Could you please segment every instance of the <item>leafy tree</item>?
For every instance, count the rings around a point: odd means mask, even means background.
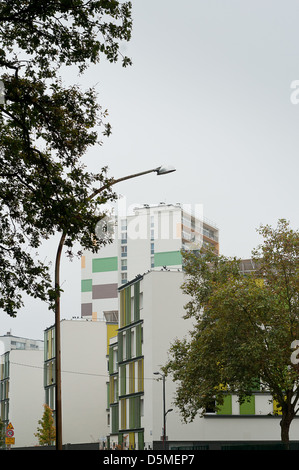
[[[299,232],[291,229],[285,220],[280,220],[276,228],[265,226],[260,227],[259,232],[264,242],[254,250],[252,258],[255,268],[250,274],[245,274],[241,267],[241,260],[217,255],[210,252],[184,254],[186,280],[182,288],[184,292],[190,296],[190,300],[187,304],[185,318],[193,319],[194,325],[190,337],[175,341],[169,350],[169,358],[164,371],[172,375],[178,386],[175,399],[185,421],[192,421],[197,414],[203,414],[213,404],[218,408],[223,402],[226,393],[235,394],[241,403],[249,399],[254,390],[266,391],[271,394],[281,412],[281,440],[288,444],[290,426],[299,409],[299,378],[297,361],[292,361],[291,349],[298,335],[299,301]],[[296,349],[292,354],[296,356]]]
[[[120,42],[130,40],[132,26],[131,15],[131,3],[112,0],[14,0],[2,0],[0,4],[0,78],[5,90],[5,102],[0,105],[0,307],[14,317],[22,304],[22,292],[49,302],[53,305],[54,293],[48,267],[37,258],[36,251],[43,241],[58,232],[66,234],[65,242],[70,256],[74,255],[73,247],[76,241],[84,248],[96,251],[104,241],[95,242],[90,238],[97,222],[104,215],[95,215],[98,205],[114,198],[105,166],[99,166],[97,174],[89,172],[83,162],[83,158],[89,148],[102,143],[99,133],[101,125],[103,135],[109,135],[112,129],[107,121],[107,111],[102,109],[94,88],[83,90],[77,85],[66,86],[61,77],[63,67],[76,67],[79,74],[83,74],[87,67],[98,62],[102,56],[111,62],[116,62],[121,56],[123,66],[130,65],[130,59],[121,55],[119,50]],[[102,184],[107,189],[91,200],[88,196]]]
[[[56,433],[55,429],[53,416],[53,412],[50,407],[46,404],[44,404],[44,411],[42,419],[38,421],[39,426],[36,433],[34,434],[38,439],[39,445],[52,445],[56,438]]]

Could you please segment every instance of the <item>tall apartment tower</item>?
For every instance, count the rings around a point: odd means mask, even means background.
[[[197,250],[206,244],[213,247],[218,254],[219,248],[218,238],[219,234],[216,226],[202,217],[201,207],[196,207],[193,214],[189,206],[178,204],[160,204],[156,205],[145,205],[135,208],[132,215],[114,217],[110,219],[110,228],[113,227],[113,242],[100,249],[96,255],[85,250],[81,260],[81,317],[101,320],[105,319],[105,312],[118,311],[118,287],[127,283],[139,275],[152,270],[170,269],[182,270],[182,258],[181,251],[190,249]]]

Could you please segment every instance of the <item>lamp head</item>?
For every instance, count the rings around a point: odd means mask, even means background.
[[[156,169],[157,175],[162,175],[170,173],[176,171],[176,170],[173,166],[169,166],[163,165],[162,166]]]

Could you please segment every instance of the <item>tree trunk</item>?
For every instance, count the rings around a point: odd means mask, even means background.
[[[288,410],[289,411],[283,411],[282,416],[282,418],[280,422],[281,430],[281,440],[287,450],[289,450],[289,431],[291,423],[294,417],[293,413],[292,412]]]

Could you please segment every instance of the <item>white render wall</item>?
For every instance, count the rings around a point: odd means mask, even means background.
[[[153,271],[143,276],[141,283],[141,292],[143,292],[143,308],[141,311],[141,317],[144,321],[143,328],[144,381],[144,426],[145,430],[144,441],[146,445],[154,440],[160,440],[162,433],[162,418],[163,414],[162,405],[162,381],[155,380],[160,377],[153,374],[155,372],[159,372],[167,360],[167,352],[171,343],[176,336],[182,337],[190,329],[191,323],[182,319],[184,312],[183,307],[187,300],[187,297],[183,295],[180,288],[184,278],[183,273],[172,271],[168,272],[162,271]],[[171,392],[174,388],[168,378],[166,381],[166,410],[173,407],[170,397]],[[167,432],[170,439],[170,431],[173,426],[169,423],[172,412],[167,415]],[[179,432],[180,437],[183,435]]]
[[[19,447],[37,445],[38,441],[34,434],[37,430],[38,426],[38,421],[42,418],[44,411],[43,362],[44,356],[43,350],[37,350],[33,351],[27,350],[11,350],[9,354],[10,366],[9,389],[9,420],[12,424],[14,428],[15,445],[11,447]]]
[[[143,330],[144,378],[144,415],[142,423],[145,430],[144,440],[146,447],[162,437],[162,418],[163,414],[162,405],[162,381],[154,380],[160,377],[152,374],[159,371],[167,360],[167,353],[172,342],[177,338],[181,339],[187,335],[192,326],[191,320],[183,320],[184,306],[189,299],[182,292],[180,288],[184,280],[184,275],[180,272],[163,272],[153,271],[143,276],[140,290],[143,294],[143,307],[140,318],[144,319]],[[168,376],[166,382],[166,411],[173,407],[173,411],[167,414],[166,428],[169,441],[175,441],[183,443],[197,441],[233,441],[280,440],[280,417],[264,416],[273,410],[269,395],[257,394],[255,398],[255,407],[257,416],[244,417],[239,415],[239,405],[236,397],[233,397],[232,416],[228,417],[211,415],[203,418],[197,417],[192,423],[184,424],[178,411],[172,402],[176,385]],[[299,419],[294,419],[290,429],[290,440],[299,440]]]
[[[84,320],[63,320],[61,324],[61,359],[62,381],[62,421],[63,425],[62,434],[63,444],[70,443],[74,444],[78,443],[99,442],[108,435],[108,431],[106,411],[107,393],[106,383],[108,379],[107,362],[107,326],[105,322],[98,321],[96,322]]]

